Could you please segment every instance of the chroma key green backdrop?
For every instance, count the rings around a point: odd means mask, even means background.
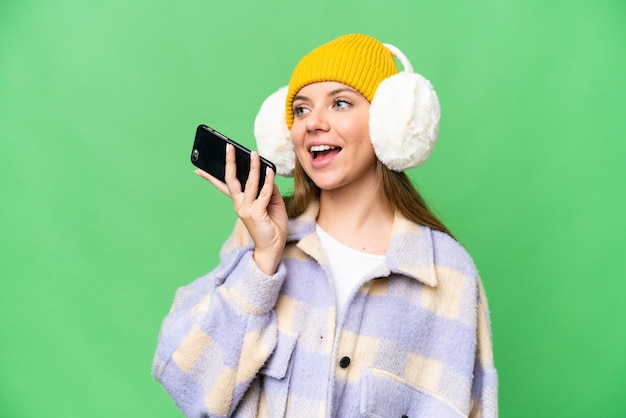
[[[429,1],[424,0],[334,1],[137,1],[1,0],[0,17],[0,417],[177,417],[181,414],[149,372],[159,327],[170,306],[175,289],[216,266],[218,249],[235,221],[230,202],[194,174],[188,157],[196,124],[205,123],[254,148],[253,121],[262,99],[286,83],[296,60],[314,47],[344,33],[363,32],[398,46],[435,86],[443,106],[439,142],[429,162],[409,173],[431,204],[473,256],[484,281],[492,313],[496,365],[500,376],[500,409],[502,417],[626,417],[626,268],[624,215],[626,211],[626,4],[623,0]],[[289,192],[290,182],[280,179],[281,190]]]

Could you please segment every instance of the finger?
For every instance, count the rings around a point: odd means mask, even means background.
[[[250,169],[246,183],[244,192],[248,201],[252,201],[256,199],[258,194],[259,181],[260,175],[260,159],[258,153],[253,150],[250,155]]]
[[[198,175],[208,181],[216,188],[221,192],[230,197],[230,194],[227,186],[225,183],[201,169],[196,169],[195,172]]]
[[[237,193],[241,193],[241,185],[237,178],[236,161],[235,150],[233,144],[226,144],[226,154],[225,161],[226,159],[225,174],[225,182],[227,186],[231,196]]]
[[[274,192],[275,182],[274,184],[275,175],[274,171],[270,168],[266,167],[265,179],[257,200],[261,203],[262,206],[266,207],[270,203],[270,199],[274,196]],[[280,196],[280,193],[277,194]],[[258,185],[258,179],[257,182]]]

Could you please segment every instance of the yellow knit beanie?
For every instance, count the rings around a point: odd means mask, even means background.
[[[359,34],[348,34],[340,37],[315,49],[300,60],[293,72],[289,83],[286,101],[286,118],[287,126],[291,129],[294,120],[292,105],[293,99],[299,90],[309,84],[325,81],[336,81],[347,85],[358,91],[371,102],[379,85],[382,81],[398,72],[392,53],[379,41],[367,35]]]

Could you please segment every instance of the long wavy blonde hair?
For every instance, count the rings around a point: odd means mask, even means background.
[[[377,169],[378,188],[386,202],[393,209],[398,211],[406,218],[420,225],[424,225],[452,236],[447,227],[435,216],[408,177],[405,172],[392,171],[378,160]],[[305,172],[296,157],[294,176],[294,193],[284,197],[289,218],[294,218],[303,213],[311,202],[320,200],[320,190]]]

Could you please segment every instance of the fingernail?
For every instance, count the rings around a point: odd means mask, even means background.
[[[256,152],[255,151],[251,151],[250,155],[250,159],[251,161],[254,160]]]

